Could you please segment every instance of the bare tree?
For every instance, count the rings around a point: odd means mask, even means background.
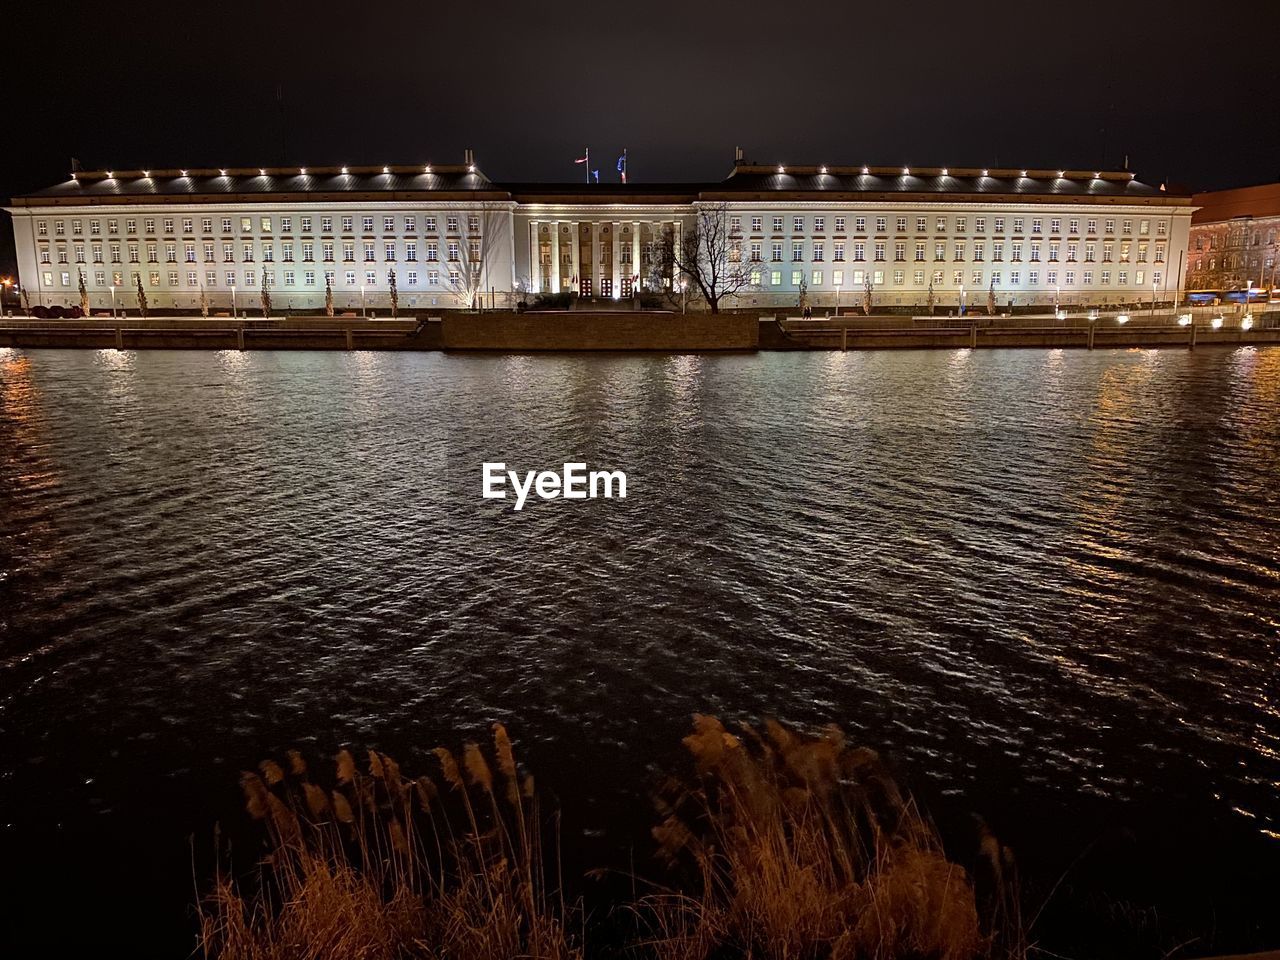
[[[512,306],[519,309],[521,304],[527,305],[534,294],[532,281],[529,276],[525,275],[516,277],[513,283],[512,294]]]
[[[873,285],[869,272],[864,279],[864,286],[862,306],[864,316],[869,316],[871,312],[873,304]]]
[[[396,319],[398,314],[398,293],[395,270],[393,268],[389,270],[389,291],[391,315],[392,319]]]
[[[202,317],[208,318],[209,314],[209,303],[206,289],[202,283],[200,290],[200,294],[199,303]]]
[[[327,317],[334,317],[334,307],[332,285],[327,270],[325,276],[325,312]]]
[[[509,206],[505,201],[477,200],[458,210],[459,236],[447,240],[447,285],[462,306],[468,309],[475,309],[480,305],[484,291],[492,285],[489,270],[496,259],[496,253],[505,235]]]
[[[83,270],[78,270],[78,285],[81,311],[82,315],[86,317],[90,316],[90,299],[88,294]]]
[[[756,270],[743,253],[741,237],[731,234],[728,203],[712,202],[699,204],[690,227],[677,238],[672,230],[667,230],[662,236],[656,258],[651,256],[650,272],[655,273],[659,288],[666,289],[667,277],[672,279],[673,294],[689,289],[704,301],[712,313],[718,313],[725,301],[756,285],[752,275]]]

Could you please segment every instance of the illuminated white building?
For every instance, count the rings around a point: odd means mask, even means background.
[[[483,176],[468,156],[462,165],[75,172],[70,180],[11,202],[21,279],[33,304],[78,305],[81,277],[94,309],[134,303],[139,279],[154,308],[196,309],[203,294],[214,311],[254,306],[265,281],[276,309],[320,309],[329,283],[338,310],[387,303],[392,273],[403,310],[450,308],[477,301],[504,306],[533,292],[566,292],[621,301],[644,291],[651,281],[650,253],[663,233],[687,231],[700,204],[724,205],[738,255],[751,264],[751,286],[734,305],[765,308],[794,305],[802,286],[815,307],[860,302],[868,282],[878,307],[907,310],[925,305],[931,288],[939,309],[985,305],[991,291],[1003,306],[1169,302],[1178,296],[1184,277],[1192,200],[1143,183],[1127,172],[1056,170],[760,166],[738,160],[729,178],[705,184],[498,184]]]

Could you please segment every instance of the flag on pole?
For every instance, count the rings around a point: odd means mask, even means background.
[[[599,184],[599,169],[591,171],[591,173],[594,178],[595,183]]]
[[[577,164],[586,163],[588,160],[588,156],[584,156],[575,160],[574,163]]]
[[[589,147],[585,148],[583,156],[574,160],[575,164],[582,164],[586,165],[585,170],[587,184],[591,182],[591,170],[589,164]]]
[[[617,171],[621,174],[621,183],[626,184],[627,180],[627,173],[626,169],[627,163],[627,152],[625,148],[622,156],[620,156],[617,162]]]

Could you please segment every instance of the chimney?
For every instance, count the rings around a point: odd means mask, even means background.
[[[735,150],[735,158],[734,160],[735,166],[743,164],[744,156],[742,147],[736,145]]]
[[[474,165],[473,149],[467,148],[464,151],[464,164],[469,167]]]
[[[70,163],[71,161],[71,171],[74,173],[78,173],[82,171],[82,168],[80,162],[77,158],[72,157]]]

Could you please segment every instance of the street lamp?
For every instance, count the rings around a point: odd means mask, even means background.
[[[5,315],[5,299],[12,284],[12,280],[9,276],[2,279],[2,287],[0,287],[0,316]]]
[[[231,287],[231,300],[232,318],[237,319],[236,298],[236,287],[233,283]]]
[[[365,294],[365,285],[361,283],[360,287],[362,316],[367,317]]]
[[[965,316],[966,291],[962,284],[960,288],[959,299],[960,317]]]
[[[1158,281],[1153,280],[1152,285],[1151,315],[1154,317],[1156,306],[1156,299],[1158,287]]]
[[[112,310],[112,320],[116,319],[117,314],[116,301],[116,293],[115,284],[113,283],[109,288],[111,296]]]
[[[1062,313],[1060,303],[1060,286],[1055,284],[1055,291],[1054,314],[1057,319],[1062,319],[1061,314]]]
[[[833,284],[835,287],[835,315],[839,317],[840,299],[841,288],[843,281],[843,271],[836,271],[836,275],[833,279]]]

